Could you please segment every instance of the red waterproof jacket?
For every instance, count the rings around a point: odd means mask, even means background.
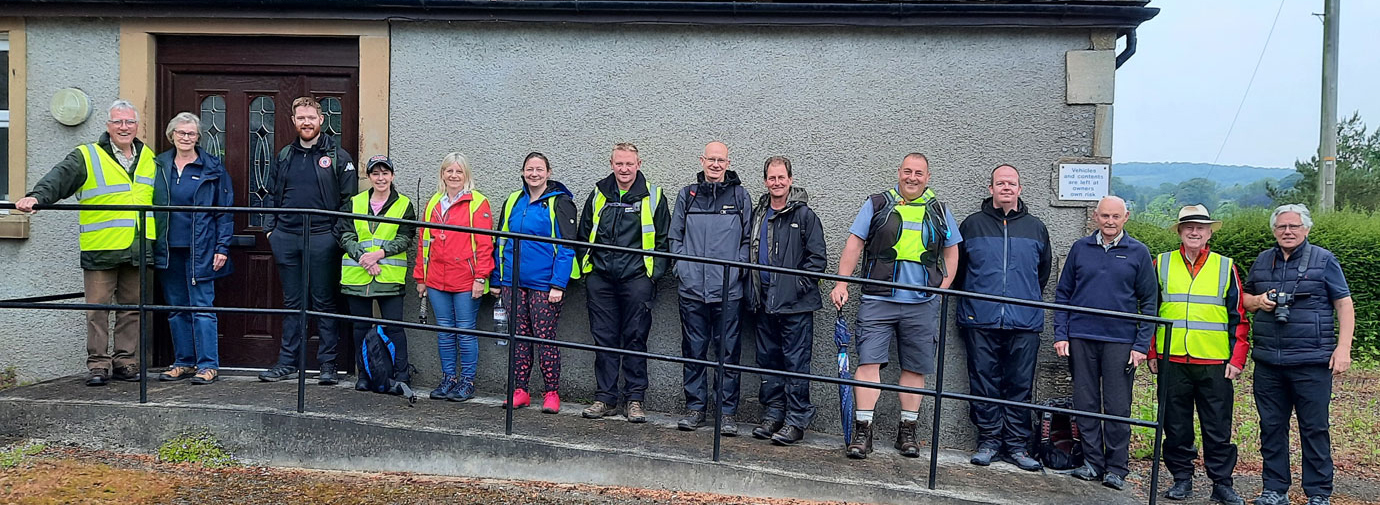
[[[440,229],[430,229],[430,245],[418,240],[418,252],[413,274],[417,283],[446,292],[470,292],[475,279],[487,280],[494,268],[493,255],[493,241],[491,236]],[[425,213],[423,220],[427,222],[488,229],[494,228],[488,199],[484,199],[475,209],[470,208],[475,198],[472,193],[465,193],[445,212],[439,203],[427,214],[423,205],[418,209]]]

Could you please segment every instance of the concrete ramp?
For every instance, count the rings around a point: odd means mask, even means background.
[[[895,427],[880,427],[874,454],[862,462],[844,458],[840,436],[812,433],[796,447],[779,447],[747,436],[751,426],[743,422],[743,436],[723,438],[720,462],[711,461],[713,439],[708,427],[696,432],[677,432],[670,414],[649,413],[649,424],[630,424],[620,417],[589,421],[578,416],[584,405],[567,401],[559,415],[547,415],[532,407],[515,411],[513,435],[504,435],[504,411],[498,398],[480,398],[464,403],[419,399],[415,406],[398,397],[307,384],[307,413],[296,414],[296,382],[262,383],[251,377],[224,377],[216,385],[196,386],[189,383],[149,383],[149,403],[138,404],[138,383],[115,383],[103,388],[86,388],[79,377],[68,377],[0,392],[0,436],[39,439],[99,448],[151,452],[165,440],[189,429],[205,429],[220,439],[234,456],[253,464],[339,470],[396,472],[626,486],[749,496],[878,503],[1087,504],[1144,503],[1143,493],[1114,491],[1062,475],[1024,472],[1001,462],[985,469],[968,464],[964,452],[941,450],[937,490],[927,490],[928,453],[917,459],[902,458],[891,447]]]

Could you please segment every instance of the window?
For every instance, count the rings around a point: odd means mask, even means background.
[[[11,198],[9,184],[9,153],[10,147],[9,143],[10,121],[9,87],[10,65],[9,51],[10,47],[8,32],[0,32],[0,200],[12,200],[17,198]],[[20,191],[21,187],[15,190]]]

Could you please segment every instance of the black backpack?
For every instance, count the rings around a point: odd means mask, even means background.
[[[360,373],[355,389],[405,396],[410,402],[415,402],[415,394],[406,383],[394,381],[393,378],[396,349],[394,342],[390,340],[380,325],[375,325],[366,334],[360,345]]]
[[[1067,470],[1081,467],[1084,463],[1081,437],[1074,417],[1067,414],[1042,411],[1036,419],[1032,443],[1032,453],[1046,468],[1054,470]],[[1043,406],[1070,409],[1074,408],[1071,396],[1045,400],[1039,404]]]

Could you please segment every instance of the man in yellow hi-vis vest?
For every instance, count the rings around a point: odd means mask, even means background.
[[[52,168],[16,206],[21,212],[32,212],[35,204],[51,204],[74,195],[82,205],[152,205],[154,189],[154,153],[136,138],[140,117],[133,104],[125,100],[117,100],[108,109],[107,132],[96,142],[79,146]],[[138,223],[138,211],[82,210],[79,215],[79,236],[86,302],[94,304],[138,304],[140,286],[137,259],[140,244],[136,237],[152,240],[155,236],[153,213],[146,213],[145,223]],[[117,311],[113,353],[108,351],[110,330],[108,310],[87,311],[87,386],[104,386],[111,378],[127,381],[139,381],[137,350],[140,332],[140,320],[138,311]],[[149,243],[144,260],[151,258],[153,248]]]
[[[666,259],[636,254],[590,249],[577,253],[582,276],[586,279],[587,303],[591,333],[596,344],[607,347],[646,352],[656,283],[666,272],[669,265]],[[669,251],[668,238],[670,212],[664,195],[659,187],[648,182],[640,171],[641,160],[635,145],[620,142],[613,149],[610,161],[612,173],[597,183],[584,205],[576,236],[593,243],[660,251]],[[646,358],[599,352],[595,357],[596,401],[582,413],[583,417],[595,419],[615,414],[620,400],[624,402],[627,421],[638,423],[647,421],[642,405],[648,384]],[[623,383],[619,389],[620,375]]]
[[[1181,237],[1180,250],[1161,253],[1154,260],[1161,290],[1159,316],[1176,321],[1166,347],[1164,327],[1160,326],[1148,356],[1151,373],[1158,373],[1163,392],[1165,433],[1164,463],[1173,477],[1173,483],[1165,497],[1182,501],[1191,497],[1194,462],[1198,455],[1194,442],[1193,415],[1196,404],[1202,433],[1204,467],[1213,484],[1211,498],[1215,503],[1244,504],[1233,488],[1233,474],[1237,458],[1237,446],[1230,441],[1235,380],[1244,368],[1249,351],[1249,328],[1242,303],[1240,278],[1232,259],[1210,251],[1207,242],[1222,223],[1210,218],[1208,209],[1200,204],[1182,207],[1177,222],[1169,228]],[[1162,369],[1156,359],[1162,353],[1169,353],[1167,362]]]

